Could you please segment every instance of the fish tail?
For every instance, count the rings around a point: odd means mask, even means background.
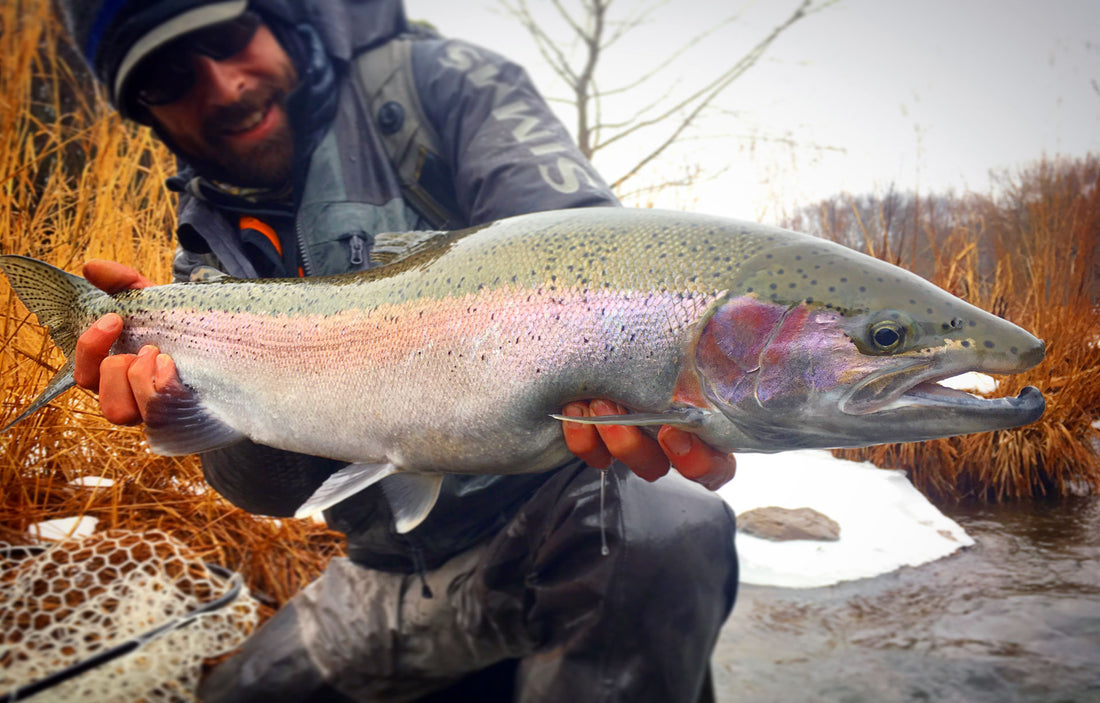
[[[78,337],[83,330],[78,327],[79,321],[87,318],[92,300],[108,295],[86,280],[38,260],[23,256],[1,255],[0,268],[6,275],[17,296],[48,330],[53,341],[63,352],[66,362],[53,377],[45,389],[28,408],[0,431],[4,432],[28,417],[74,385],[74,354]]]

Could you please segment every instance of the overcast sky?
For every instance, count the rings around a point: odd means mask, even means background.
[[[695,163],[720,176],[696,186],[690,194],[668,195],[657,204],[760,220],[773,220],[781,209],[807,204],[837,192],[881,192],[892,183],[906,191],[989,190],[989,169],[1015,168],[1043,155],[1100,153],[1100,0],[843,0],[799,23],[773,45],[764,59],[724,94],[721,113],[714,113],[696,138],[662,164],[666,174],[674,174]],[[410,17],[430,20],[446,35],[464,38],[497,50],[524,65],[547,97],[566,95],[524,31],[491,0],[406,0]],[[745,3],[739,19],[666,68],[646,94],[608,105],[609,116],[634,111],[646,100],[667,90],[689,90],[738,57],[799,4],[794,0]],[[608,53],[602,85],[624,83],[739,7],[735,1],[676,0],[657,7],[650,20]],[[617,176],[626,157],[613,154],[595,163],[609,179]],[[616,0],[619,18],[649,4],[639,0]],[[552,10],[548,0],[530,0],[551,27]],[[572,114],[562,107],[560,114],[571,127]]]

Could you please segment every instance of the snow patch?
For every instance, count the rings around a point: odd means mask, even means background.
[[[766,506],[789,508],[811,507],[840,524],[840,539],[836,542],[774,542],[739,533],[736,537],[742,583],[798,588],[813,588],[888,573],[904,566],[915,566],[942,558],[974,542],[957,523],[941,513],[912,485],[902,471],[881,469],[869,463],[840,460],[822,450],[801,450],[772,455],[756,454],[737,454],[737,476],[717,492],[738,512]]]
[[[69,482],[70,485],[82,487],[90,487],[94,488],[101,487],[105,488],[113,486],[116,482],[112,479],[99,476],[82,476]]]
[[[38,540],[61,541],[71,537],[77,539],[93,535],[98,522],[97,518],[89,516],[52,519],[32,524],[28,527],[27,532]]]

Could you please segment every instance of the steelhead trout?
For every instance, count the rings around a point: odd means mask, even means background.
[[[568,459],[557,412],[572,399],[609,398],[629,408],[632,415],[583,420],[594,423],[679,426],[724,451],[774,452],[798,448],[834,448],[920,440],[1013,427],[1036,421],[1045,409],[1042,395],[1031,386],[1014,398],[982,399],[935,383],[967,370],[1010,375],[1042,361],[1044,343],[1017,326],[966,303],[914,274],[828,241],[762,225],[680,212],[598,208],[529,214],[457,232],[432,234],[391,262],[357,274],[303,279],[242,280],[228,279],[158,286],[108,296],[82,279],[31,259],[4,255],[0,263],[17,294],[50,332],[69,360],[17,423],[72,385],[72,358],[77,336],[102,314],[116,311],[126,323],[113,352],[131,353],[150,343],[174,358],[181,382],[149,408],[145,432],[153,452],[171,455],[204,452],[247,438],[264,445],[348,462],[298,512],[315,513],[381,479],[402,531],[412,529],[433,506],[443,473],[504,474],[549,470]]]

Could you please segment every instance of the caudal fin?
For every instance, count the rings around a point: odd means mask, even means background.
[[[73,375],[76,340],[83,330],[77,328],[78,320],[85,317],[90,301],[105,294],[83,278],[71,274],[38,260],[23,256],[1,255],[0,268],[6,275],[17,296],[37,318],[40,324],[48,328],[52,339],[66,357],[66,362],[50,381],[46,388],[27,409],[0,431],[6,431],[38,410],[75,384]]]

